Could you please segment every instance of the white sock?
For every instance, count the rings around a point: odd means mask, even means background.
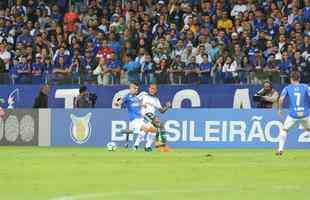
[[[283,151],[284,150],[284,146],[286,141],[287,135],[287,131],[286,130],[282,130],[280,131],[279,140],[279,148],[278,149],[279,151]]]
[[[146,139],[146,148],[147,148],[151,147],[153,143],[155,138],[155,134],[152,134],[148,133]]]
[[[145,134],[144,132],[140,132],[136,139],[135,144],[134,142],[134,146],[139,146],[142,141],[143,143]]]

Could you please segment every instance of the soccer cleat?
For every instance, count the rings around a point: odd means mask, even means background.
[[[167,146],[164,147],[164,152],[171,152],[171,148]]]
[[[161,146],[157,148],[160,150],[158,151],[162,152],[166,152],[165,149],[166,148]]]
[[[276,153],[277,156],[282,156],[283,155],[283,151],[278,150]]]
[[[138,150],[138,146],[135,145],[133,148],[134,151],[137,151]]]
[[[155,147],[158,148],[162,146],[162,143],[157,141],[155,143]]]
[[[152,150],[152,148],[150,147],[146,148],[145,149],[146,152],[151,152]]]

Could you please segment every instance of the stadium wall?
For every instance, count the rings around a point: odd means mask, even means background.
[[[113,141],[120,146],[124,145],[125,141],[125,136],[121,134],[121,130],[128,128],[129,124],[126,110],[120,109],[42,109],[38,110],[26,109],[8,109],[4,117],[0,119],[0,145],[29,146],[37,145],[42,146],[104,147],[108,142]],[[279,130],[283,127],[283,120],[285,119],[278,116],[276,110],[254,109],[173,109],[164,114],[159,114],[168,133],[168,137],[169,145],[175,148],[273,148],[277,147]],[[302,127],[298,126],[289,133],[287,147],[292,148],[310,148],[310,137],[309,133],[303,131]],[[130,140],[131,144],[135,137],[131,136]]]
[[[168,133],[168,140],[170,145],[175,148],[273,148],[277,147],[279,130],[282,128],[284,119],[279,117],[275,110],[239,109],[174,109],[160,116]],[[114,109],[53,109],[51,112],[51,146],[105,146],[108,142],[113,141],[120,145],[124,145],[125,136],[121,134],[121,130],[128,128],[128,120],[126,110]],[[287,147],[292,148],[310,148],[310,137],[309,133],[304,132],[299,125],[289,134],[288,138]],[[132,141],[133,137],[129,139]]]
[[[255,105],[251,98],[260,88],[260,86],[246,85],[217,85],[216,87],[213,85],[187,85],[185,86],[159,86],[158,91],[159,98],[163,102],[172,101],[173,105],[173,108],[191,108],[189,107],[198,108],[247,108],[254,108]],[[1,107],[18,108],[31,108],[33,104],[34,100],[38,93],[40,86],[34,85],[0,85],[0,96],[4,101]],[[49,98],[49,108],[73,108],[73,99],[78,93],[79,85],[71,85],[69,86],[51,86]],[[92,85],[88,87],[90,92],[93,92],[97,94],[98,98],[96,106],[98,108],[112,108],[113,102],[116,99],[127,92],[126,86],[96,86]],[[274,87],[279,91],[283,88],[282,84]],[[146,86],[142,86],[142,90],[146,90]]]
[[[39,117],[38,110],[26,109],[10,109],[5,112],[5,115],[0,118],[0,145],[11,146],[11,145],[18,146],[35,146],[39,144],[39,133],[38,129],[39,125]]]

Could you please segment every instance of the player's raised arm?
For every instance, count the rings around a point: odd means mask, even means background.
[[[165,106],[160,108],[159,111],[161,113],[165,113],[170,107],[171,109],[171,102],[170,101],[166,103]]]

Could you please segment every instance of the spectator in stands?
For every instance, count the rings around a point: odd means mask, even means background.
[[[152,61],[151,55],[150,54],[146,54],[145,57],[145,61],[142,63],[141,68],[141,83],[145,84],[147,85],[155,82],[155,73],[154,75],[155,69],[155,65]]]
[[[237,63],[232,57],[228,56],[226,59],[225,63],[222,69],[222,70],[224,77],[224,83],[235,83],[238,75],[237,70]]]
[[[214,81],[216,84],[220,84],[223,83],[223,78],[224,76],[222,70],[223,72],[223,67],[225,63],[225,60],[223,56],[219,56],[215,63],[215,64],[212,71],[211,72],[212,75],[213,73]]]
[[[196,56],[196,49],[194,49],[192,44],[190,43],[188,43],[186,48],[185,50],[181,56],[182,63],[183,61],[186,65],[190,63],[191,62],[191,58]]]
[[[53,65],[58,65],[59,57],[64,57],[65,65],[69,66],[76,61],[76,57],[79,53],[79,60],[82,67],[81,81],[92,83],[94,78],[92,74],[98,62],[94,57],[103,57],[109,62],[110,55],[114,52],[116,59],[120,59],[121,65],[127,64],[127,54],[134,58],[141,57],[141,49],[144,49],[144,54],[150,54],[152,62],[158,64],[164,59],[169,63],[174,63],[176,55],[181,55],[181,60],[187,65],[191,62],[191,58],[195,56],[198,64],[202,62],[202,57],[206,52],[210,58],[209,62],[214,66],[211,75],[220,83],[223,64],[217,61],[220,55],[225,57],[230,56],[237,62],[238,70],[242,68],[241,61],[245,55],[249,62],[255,69],[254,74],[258,75],[259,67],[263,73],[270,73],[269,65],[265,70],[263,63],[273,66],[268,61],[271,55],[274,55],[276,62],[282,61],[282,52],[287,51],[289,60],[294,64],[303,64],[294,60],[294,52],[299,51],[304,62],[308,62],[310,29],[309,14],[309,1],[300,2],[296,1],[272,1],[268,0],[256,1],[237,0],[233,1],[155,1],[125,1],[124,6],[118,1],[89,1],[86,7],[82,6],[85,0],[76,0],[69,5],[68,1],[58,1],[57,5],[54,1],[23,1],[19,0],[12,4],[1,3],[4,7],[0,7],[0,57],[6,64],[5,73],[15,71],[10,68],[19,56],[26,56],[29,63],[33,65],[36,61],[35,55],[39,53],[44,61],[49,57],[53,58]],[[122,74],[116,83],[124,83],[127,74],[122,69]],[[256,49],[260,50],[262,55],[257,57]],[[253,82],[262,81],[263,77],[256,78]],[[251,76],[247,73],[242,75],[251,80]],[[87,52],[91,52],[90,56],[86,56]],[[239,77],[238,82],[244,83]],[[169,67],[169,74],[173,73]],[[76,75],[72,73],[68,78]],[[141,59],[140,65],[144,64]]]
[[[93,70],[93,75],[96,75],[97,77],[97,84],[100,85],[107,85],[111,83],[109,83],[109,79],[111,72],[110,74],[110,69],[108,69],[107,64],[107,60],[102,58],[101,58],[98,65],[94,71]]]
[[[70,83],[71,83],[70,74],[70,67],[69,65],[65,63],[65,58],[63,57],[59,57],[57,62],[53,65],[53,72],[52,70],[53,75],[53,79],[57,84]]]
[[[11,57],[11,53],[7,51],[7,45],[5,41],[1,41],[0,44],[0,57],[3,61],[5,64],[5,71],[8,71],[9,70],[9,66]]]
[[[169,67],[167,62],[169,62],[165,59],[162,59],[159,64],[158,63],[155,69],[155,75],[156,83],[159,84],[168,84],[169,82]]]
[[[207,52],[208,52],[208,54],[211,58],[211,59],[214,64],[216,60],[219,55],[220,51],[220,49],[216,40],[213,40],[209,43],[211,43],[211,47],[209,48]]]
[[[170,56],[171,58],[175,58],[177,56],[182,56],[182,54],[183,54],[185,50],[184,45],[182,40],[178,40],[174,49],[171,53]]]
[[[14,66],[16,68],[17,76],[17,81],[15,81],[19,84],[30,84],[31,82],[31,66],[29,62],[28,62],[26,57],[24,56],[23,56],[19,58],[19,60],[18,64]]]
[[[115,53],[113,51],[109,56],[107,64],[107,68],[108,68],[110,72],[109,77],[109,83],[112,84],[119,84],[120,82],[121,65],[121,63],[116,57]]]
[[[280,71],[278,61],[276,61],[274,54],[270,54],[268,58],[265,66],[264,71],[266,74],[266,78],[274,83],[280,83]]]
[[[135,61],[133,56],[131,55],[127,55],[126,58],[126,62],[124,66],[123,67],[123,71],[122,76],[128,77],[128,80],[125,82],[129,82],[138,81],[140,80],[140,70],[141,72],[140,63],[136,61]]]
[[[153,58],[155,63],[158,64],[164,59],[167,60],[169,57],[170,52],[169,45],[164,37],[161,37],[158,44],[155,43],[153,48],[152,49],[152,53],[153,51],[154,58]]]
[[[280,68],[281,72],[287,75],[288,75],[293,68],[293,64],[290,58],[289,59],[289,55],[287,51],[284,51],[282,54],[282,59],[280,63]]]
[[[53,61],[55,65],[59,64],[60,57],[62,60],[63,58],[64,63],[66,66],[70,66],[71,64],[70,51],[65,48],[65,44],[63,42],[58,50],[57,49],[54,56]]]
[[[109,46],[108,48],[108,41],[107,39],[103,39],[101,43],[101,46],[97,54],[97,58],[98,57],[105,59],[109,59],[109,58],[113,52],[113,48],[112,50]]]
[[[243,0],[237,0],[237,2],[233,7],[232,12],[231,10],[231,15],[232,17],[236,17],[240,14],[242,14],[248,10],[248,6],[246,4],[245,5]]]
[[[136,51],[133,47],[131,43],[132,42],[126,41],[124,41],[120,55],[121,57],[121,61],[123,64],[126,63],[126,59],[127,55],[131,55],[134,56],[136,55]]]
[[[219,21],[218,19],[217,26],[217,28],[220,29],[225,29],[225,31],[229,33],[232,32],[233,25],[232,20],[228,18],[229,16],[227,11],[223,11],[222,14],[221,18],[222,17]]]
[[[190,60],[189,64],[186,65],[185,70],[185,81],[186,79],[185,83],[190,84],[195,84],[199,83],[199,66],[196,61],[196,57],[194,56],[193,55],[190,59]]]
[[[44,80],[43,79],[43,73],[45,69],[45,68],[42,58],[41,54],[36,54],[35,58],[35,62],[33,62],[31,66],[32,78],[32,84],[42,84]]]
[[[254,77],[253,78],[253,83],[256,84],[261,84],[265,79],[266,81],[267,76],[264,72],[265,63],[265,59],[263,58],[262,53],[259,49],[255,49],[255,54],[253,59],[251,63]]]
[[[81,77],[80,77],[83,71],[83,58],[77,55],[80,53],[76,53],[76,56],[75,54],[72,60],[72,63],[69,68],[69,70],[72,75],[72,82],[75,83],[79,83],[80,85],[81,81]]]
[[[212,63],[210,62],[209,61],[208,55],[206,54],[205,53],[202,57],[203,61],[200,65],[199,63],[199,71],[200,83],[205,84],[210,84],[211,82],[211,77]]]
[[[169,70],[169,79],[171,84],[179,84],[183,83],[185,78],[184,76],[185,64],[181,59],[181,54],[177,54],[171,64]]]
[[[240,67],[236,70],[238,70],[239,81],[241,84],[245,84],[250,82],[250,74],[252,67],[250,64],[247,56],[244,56],[241,61]]]
[[[85,58],[83,60],[81,74],[81,80],[83,83],[84,84],[88,83],[92,84],[94,82],[93,71],[96,67],[98,64],[97,59],[95,59],[93,55],[94,55],[93,51],[91,49],[87,49],[85,53]]]
[[[196,62],[199,66],[202,62],[203,64],[204,59],[203,56],[207,55],[207,58],[208,56],[210,62],[211,62],[211,57],[209,57],[208,54],[206,54],[205,46],[204,45],[200,45],[198,48],[196,56]]]

